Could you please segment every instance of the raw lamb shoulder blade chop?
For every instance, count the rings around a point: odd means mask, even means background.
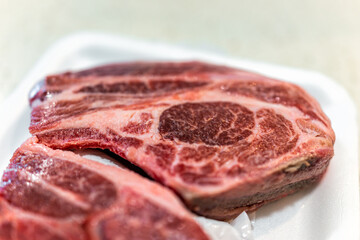
[[[156,180],[174,190],[184,201],[188,207],[197,213],[212,218],[223,220],[231,219],[242,211],[255,209],[267,202],[278,199],[320,179],[333,155],[333,147],[335,136],[329,120],[316,101],[301,88],[293,84],[272,79],[258,74],[227,67],[198,62],[135,62],[108,65],[77,72],[69,72],[48,77],[31,97],[32,113],[30,132],[39,138],[40,142],[53,148],[67,149],[86,148],[108,149],[140,167]]]
[[[116,240],[163,239],[185,240],[189,239],[208,240],[207,236],[178,199],[172,192],[160,185],[127,170],[112,166],[107,166],[81,157],[71,152],[51,149],[37,142],[36,136],[26,142],[15,152],[11,161],[3,176],[0,188],[0,240],[22,240],[26,239],[47,240]]]

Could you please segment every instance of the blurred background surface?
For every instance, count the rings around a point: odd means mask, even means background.
[[[332,78],[347,89],[357,106],[360,113],[360,0],[290,0],[286,1],[280,0],[240,0],[183,0],[179,1],[157,0],[150,1],[96,0],[89,1],[81,0],[0,0],[0,102],[8,96],[46,50],[57,40],[67,35],[80,31],[96,31],[122,35],[152,41],[164,42],[228,55],[241,58],[318,71]]]

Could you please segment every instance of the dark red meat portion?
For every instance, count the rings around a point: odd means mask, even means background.
[[[209,102],[207,103],[187,103],[174,106],[164,111],[160,118],[159,129],[159,133],[166,139],[174,140],[176,138],[183,142],[192,143],[204,143],[208,145],[232,145],[251,135],[252,131],[251,131],[255,124],[253,114],[250,110],[240,105],[227,102]]]

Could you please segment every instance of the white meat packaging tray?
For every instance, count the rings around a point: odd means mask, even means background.
[[[14,151],[30,136],[28,129],[30,118],[30,110],[27,97],[31,88],[48,74],[71,70],[77,70],[108,63],[138,60],[199,60],[231,66],[256,72],[279,79],[295,83],[301,86],[319,101],[324,111],[332,121],[332,126],[336,135],[335,154],[324,177],[320,183],[278,201],[266,205],[259,209],[252,217],[252,237],[248,236],[240,228],[249,226],[235,224],[237,231],[229,225],[221,225],[216,222],[198,218],[208,231],[211,231],[214,239],[228,240],[233,239],[248,239],[263,240],[272,239],[281,240],[290,239],[294,240],[359,239],[359,187],[358,144],[356,117],[356,111],[353,103],[343,88],[330,79],[319,73],[221,56],[210,53],[176,47],[164,44],[131,39],[118,36],[95,33],[80,33],[63,38],[48,50],[10,96],[0,104],[1,123],[0,128],[0,175],[6,167]]]

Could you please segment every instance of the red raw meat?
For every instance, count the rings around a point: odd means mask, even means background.
[[[116,167],[104,165],[81,157],[71,152],[51,149],[38,143],[34,136],[21,146],[15,153],[3,176],[0,188],[0,240],[21,240],[25,239],[48,240],[73,240],[97,239],[106,240],[115,239],[119,240],[160,239],[173,239],[179,240],[194,239],[209,240],[207,236],[174,194],[160,185],[127,170]]]
[[[297,85],[272,79],[258,74],[227,67],[197,62],[134,62],[108,65],[81,71],[48,76],[30,100],[33,108],[31,121],[30,132],[38,137],[41,142],[53,148],[67,149],[88,148],[108,149],[140,167],[156,180],[176,191],[182,198],[189,208],[201,215],[217,219],[231,219],[242,211],[255,209],[267,202],[278,199],[320,179],[333,155],[333,146],[335,138],[330,121],[322,111],[318,102]]]

